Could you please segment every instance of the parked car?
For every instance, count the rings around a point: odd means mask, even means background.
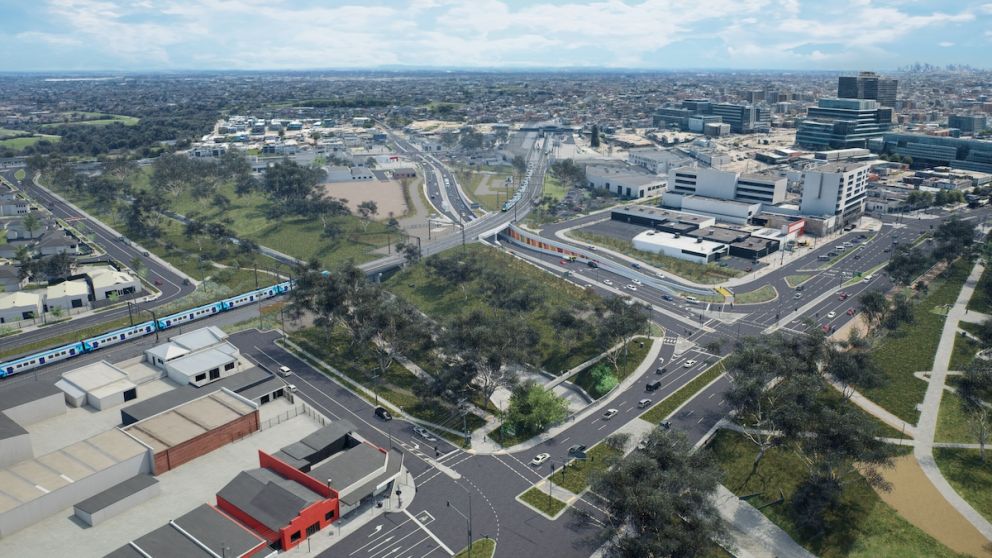
[[[415,426],[413,429],[415,433],[421,437],[425,440],[429,442],[436,442],[438,438],[436,438],[425,429],[419,426]]]
[[[637,403],[637,407],[640,409],[646,408],[648,406],[652,403],[652,400],[648,398],[644,398],[646,399],[642,399]]]
[[[539,466],[546,462],[550,457],[550,453],[540,453],[533,458],[530,463],[531,466]]]
[[[616,409],[614,408],[610,408],[612,409],[609,409],[603,413],[603,420],[608,420],[612,418],[617,414],[620,412]]]
[[[379,418],[384,421],[391,421],[393,417],[391,415],[388,410],[380,406],[375,408],[374,412],[375,416]]]

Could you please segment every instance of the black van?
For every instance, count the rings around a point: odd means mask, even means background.
[[[654,380],[656,381],[651,382],[646,385],[646,391],[651,392],[655,391],[661,387],[661,383],[663,383],[659,380]]]

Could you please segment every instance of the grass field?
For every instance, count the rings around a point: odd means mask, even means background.
[[[14,136],[26,134],[31,133],[25,131],[8,129],[4,128],[0,128],[0,139],[7,138]]]
[[[15,173],[14,175],[16,180],[24,180],[26,176],[26,171],[23,169],[18,169]]]
[[[986,313],[992,313],[992,297],[988,293],[992,292],[992,284],[992,266],[985,268],[982,274],[970,300],[967,307],[970,310]]]
[[[785,277],[786,284],[793,288],[809,280],[813,275],[801,274],[797,274],[795,275],[790,275]]]
[[[471,549],[467,546],[462,550],[456,554],[454,558],[492,558],[496,548],[496,543],[492,538],[484,537],[484,538],[473,540],[471,544]]]
[[[557,201],[564,199],[569,189],[562,185],[559,180],[555,178],[549,173],[545,173],[545,177],[543,187],[543,196],[550,197]]]
[[[575,230],[568,233],[568,236],[618,252],[637,259],[685,279],[699,283],[709,284],[720,283],[728,279],[744,275],[744,271],[728,267],[723,269],[716,264],[701,264],[643,251],[636,250],[631,243],[614,237],[582,230]]]
[[[932,312],[934,308],[954,302],[970,270],[971,263],[959,260],[943,275],[938,283],[931,286],[927,295],[913,307],[914,322],[901,325],[897,330],[889,332],[875,342],[873,353],[887,380],[884,386],[863,389],[862,394],[910,424],[915,424],[919,417],[915,406],[922,401],[927,384],[913,376],[914,372],[931,369],[945,318]]]
[[[552,315],[561,308],[590,309],[599,297],[493,248],[474,244],[461,249],[451,250],[431,258],[464,258],[483,263],[490,272],[512,279],[513,292],[527,292],[534,296],[536,306],[521,316],[538,332],[537,356],[535,364],[554,374],[560,374],[599,354],[591,339],[592,332],[581,329],[563,330],[553,324]],[[440,322],[475,309],[487,310],[492,307],[485,297],[490,285],[478,277],[473,277],[468,280],[450,282],[434,272],[423,262],[408,267],[385,282],[388,290],[412,303],[428,316]]]
[[[976,355],[982,348],[981,343],[963,335],[956,335],[953,350],[949,365],[949,370],[958,371],[963,371]]]
[[[720,376],[724,371],[723,362],[718,362],[701,374],[661,401],[657,403],[646,412],[642,414],[640,418],[653,424],[657,424],[669,417],[678,407],[693,397],[708,384]]]
[[[54,128],[60,126],[75,126],[79,125],[88,126],[103,126],[115,123],[119,123],[128,126],[137,125],[140,119],[135,117],[129,116],[90,112],[82,112],[80,113],[67,113],[70,121],[66,122],[59,122],[42,125],[41,128],[46,129]]]
[[[992,521],[992,449],[987,448],[985,463],[981,461],[978,450],[962,449],[934,448],[934,458],[941,472],[954,489],[960,495],[988,520]]]
[[[24,149],[25,147],[32,146],[41,141],[46,140],[53,143],[57,143],[61,140],[60,136],[42,134],[29,137],[20,137],[5,139],[0,139],[0,148],[8,148],[15,151]]]
[[[960,405],[961,400],[955,393],[946,392],[942,395],[938,416],[937,426],[934,438],[935,442],[968,443],[977,443],[976,438],[970,429],[968,417]]]
[[[815,554],[824,558],[847,557],[865,558],[910,556],[949,557],[958,555],[905,520],[892,508],[882,501],[866,482],[855,481],[845,486],[839,509],[828,518],[828,528],[825,537],[811,540],[798,530],[789,515],[788,501],[801,480],[805,467],[799,457],[787,450],[775,449],[766,454],[756,475],[744,486],[740,486],[750,470],[755,448],[739,434],[724,430],[716,435],[707,450],[713,452],[725,475],[723,484],[740,496],[758,493],[749,503],[758,506],[769,503],[783,495],[787,502],[762,508],[762,513],[783,529],[796,541]]]
[[[582,388],[591,396],[597,399],[608,393],[617,385],[630,375],[644,360],[651,346],[651,340],[638,340],[627,344],[628,350],[627,354],[618,360],[619,370],[614,370],[612,364],[606,359],[601,360],[597,363],[582,370],[572,378],[572,382]],[[612,380],[596,384],[593,371],[604,366],[609,372]]]
[[[587,460],[571,460],[567,466],[556,471],[551,479],[553,483],[578,495],[589,486],[591,481],[591,476],[595,473],[604,471],[610,464],[611,458],[620,457],[622,453],[611,448],[604,443],[600,443],[587,451]]]
[[[549,497],[546,485],[543,489],[535,486],[520,495],[520,499],[541,511],[550,516],[555,516],[566,507],[566,503],[554,497],[553,494]]]
[[[747,292],[734,294],[734,304],[754,304],[767,302],[775,299],[779,295],[773,286],[767,284],[755,290]]]

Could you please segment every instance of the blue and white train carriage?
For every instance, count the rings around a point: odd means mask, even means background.
[[[22,372],[52,363],[69,359],[85,352],[82,341],[74,343],[43,351],[11,361],[0,364],[0,377],[4,377],[10,375]]]
[[[83,340],[83,347],[86,352],[108,346],[124,342],[128,340],[150,334],[155,331],[155,324],[152,320],[147,322],[131,326],[107,333],[91,338]]]

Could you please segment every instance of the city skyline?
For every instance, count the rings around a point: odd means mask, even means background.
[[[8,24],[0,48],[4,61],[0,71],[296,70],[407,67],[417,68],[514,69],[545,68],[663,70],[672,69],[889,70],[917,62],[948,64],[988,66],[984,54],[992,44],[992,2],[965,2],[849,0],[830,4],[785,0],[712,0],[701,4],[672,0],[581,2],[552,2],[429,0],[382,1],[374,3],[209,0],[205,1],[127,2],[112,0],[50,0],[31,5],[0,0]]]

